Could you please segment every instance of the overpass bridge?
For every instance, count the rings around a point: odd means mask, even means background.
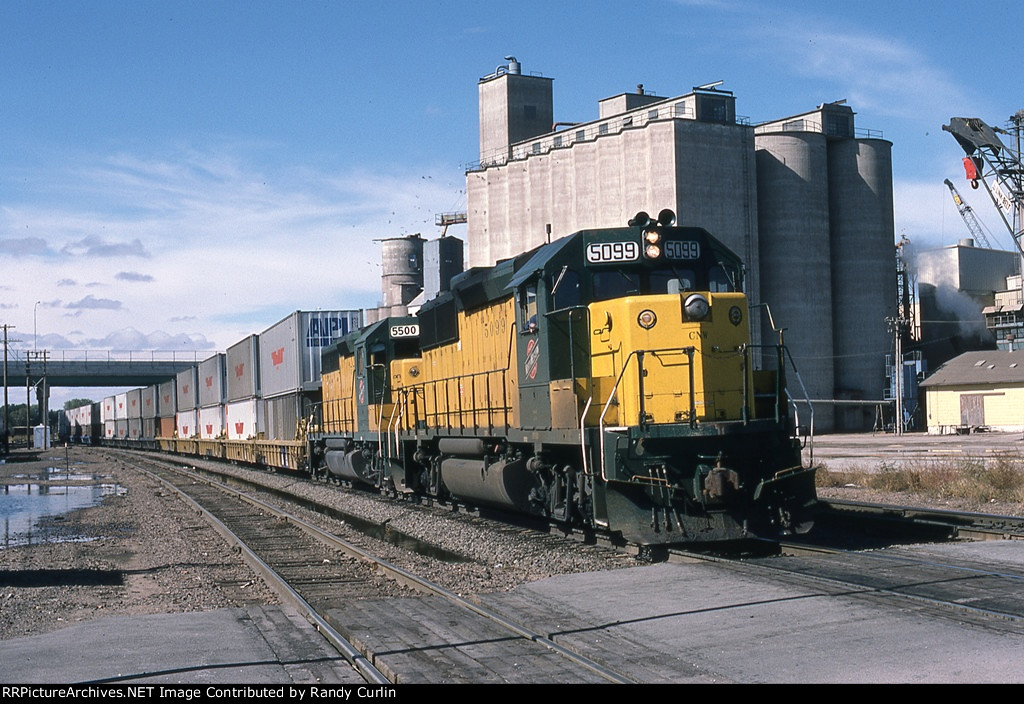
[[[46,384],[49,388],[62,387],[109,387],[113,386],[138,387],[148,386],[164,382],[175,377],[177,373],[194,365],[213,352],[178,351],[50,350],[43,351],[9,350],[7,357],[7,387],[12,388],[24,387],[26,383],[26,364],[30,383],[34,385],[43,378],[45,369]]]

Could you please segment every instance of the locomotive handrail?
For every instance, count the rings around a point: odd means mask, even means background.
[[[809,433],[807,442],[809,453],[809,463],[813,466],[814,419],[814,409],[808,392],[804,384],[790,352],[786,346],[782,345],[783,354],[788,358],[795,374],[798,382],[804,394],[803,402],[807,404],[809,411]],[[794,411],[797,411],[797,403],[801,400],[793,399],[787,388],[785,392],[794,406]]]
[[[428,427],[441,427],[439,420],[444,415],[449,428],[456,428],[452,421],[452,415],[458,419],[457,427],[462,431],[468,427],[480,428],[475,417],[482,413],[486,414],[486,424],[489,430],[493,430],[497,425],[495,415],[501,414],[503,428],[507,430],[509,426],[509,413],[511,409],[508,404],[507,395],[503,400],[503,406],[492,406],[490,398],[490,385],[492,380],[496,378],[500,381],[504,395],[507,384],[508,369],[494,369],[484,371],[429,380],[407,387],[409,390],[421,389],[425,399],[428,388],[432,391],[434,398],[434,409],[430,412],[424,407],[424,420],[428,423]],[[457,393],[458,408],[454,408],[448,392],[452,381],[468,385],[472,402],[469,408],[464,408],[462,404],[462,394]],[[476,405],[476,395],[477,381],[482,376],[485,380],[486,400],[483,406]],[[439,385],[443,385],[444,410],[440,412],[437,391]],[[472,415],[472,421],[467,425],[466,415]]]

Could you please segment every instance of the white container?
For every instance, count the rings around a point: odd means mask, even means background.
[[[256,438],[259,433],[265,433],[265,403],[262,399],[251,398],[226,404],[226,422],[227,438],[231,440],[243,440]]]
[[[116,400],[114,396],[104,398],[101,407],[101,422],[115,421],[116,417],[115,410]]]
[[[197,418],[197,410],[193,410],[179,411],[176,415],[176,427],[177,437],[183,439],[192,437],[198,435]]]
[[[126,397],[127,417],[130,419],[138,419],[142,417],[142,389],[135,389],[127,392]]]
[[[159,385],[158,390],[158,415],[162,418],[173,418],[177,409],[176,404],[176,380],[172,379]]]
[[[115,395],[114,412],[114,420],[127,420],[128,416],[128,393],[122,393]]]
[[[260,396],[259,377],[259,336],[251,335],[227,349],[226,356],[226,369],[227,383],[226,400],[234,402],[254,398]]]
[[[213,406],[199,409],[198,425],[201,439],[215,439],[221,436],[224,431],[224,407],[220,405]]]

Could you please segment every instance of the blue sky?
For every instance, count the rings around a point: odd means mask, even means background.
[[[553,78],[556,121],[595,120],[599,99],[643,86],[667,98],[719,79],[737,95],[737,111],[755,123],[805,111],[820,103],[845,98],[857,113],[857,127],[881,131],[893,144],[897,231],[922,246],[948,244],[968,234],[942,182],[950,177],[1003,245],[1010,243],[987,199],[964,184],[960,148],[940,127],[953,115],[978,116],[998,126],[1023,105],[1018,52],[1024,12],[1017,2],[780,2],[720,0],[449,2],[311,1],[3,0],[0,4],[0,322],[15,325],[24,346],[37,328],[42,347],[224,349],[251,332],[260,332],[295,309],[365,307],[379,300],[378,238],[412,233],[435,234],[434,213],[464,208],[464,166],[478,158],[477,81],[513,54],[527,70]]]

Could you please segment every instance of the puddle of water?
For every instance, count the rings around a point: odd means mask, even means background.
[[[80,509],[97,505],[107,495],[125,495],[126,489],[115,483],[84,485],[78,484],[80,477],[72,477],[73,482],[61,485],[30,483],[10,484],[0,488],[0,548],[37,543],[41,540],[50,539],[45,530],[39,531],[37,524],[45,518],[62,515]],[[53,536],[52,540],[82,540],[82,536]]]

